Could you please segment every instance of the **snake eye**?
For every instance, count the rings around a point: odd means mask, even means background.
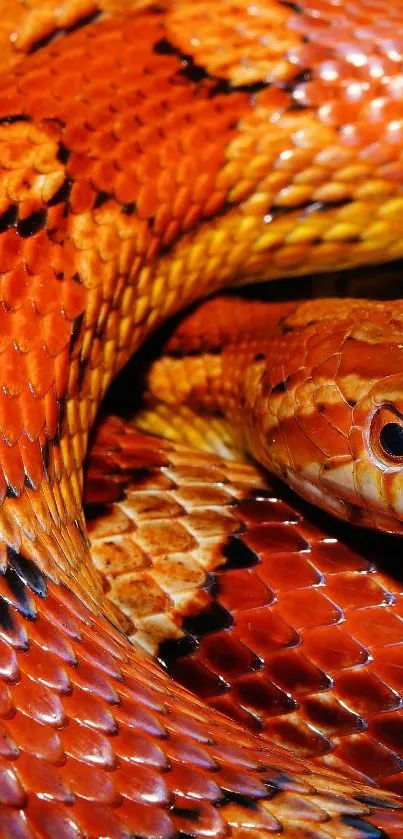
[[[379,440],[380,440],[380,444],[384,452],[391,457],[403,457],[403,426],[395,422],[388,422],[381,428]]]
[[[384,406],[378,410],[373,419],[371,429],[371,445],[377,457],[389,464],[397,464],[403,461],[403,418],[392,407]]]

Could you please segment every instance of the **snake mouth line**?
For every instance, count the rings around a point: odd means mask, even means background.
[[[327,491],[325,487],[314,481],[287,469],[285,479],[287,483],[300,497],[323,510],[331,515],[357,526],[374,529],[390,534],[403,536],[403,521],[398,518],[396,513],[390,513],[387,509],[381,510],[372,509],[338,497]]]

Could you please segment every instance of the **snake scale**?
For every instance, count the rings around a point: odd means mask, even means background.
[[[384,262],[403,256],[403,105],[403,6],[379,0],[213,0],[3,2],[1,10],[0,160],[0,835],[6,839],[185,839],[189,837],[382,839],[403,836],[401,709],[401,593],[397,580],[370,564],[372,537],[366,537],[368,558],[331,535],[293,499],[278,499],[275,486],[250,465],[193,453],[183,443],[148,437],[122,420],[107,418],[94,440],[86,488],[89,532],[82,512],[83,463],[97,410],[112,380],[156,327],[201,297],[244,283]],[[402,305],[350,300],[269,304],[217,298],[190,314],[170,337],[148,374],[143,427],[156,431],[174,416],[204,441],[215,434],[218,451],[244,445],[297,492],[340,517],[383,530],[401,532]],[[194,689],[200,673],[203,701],[178,684],[122,632],[122,626],[137,639],[112,562],[130,529],[126,562],[160,552],[191,583],[187,558],[199,543],[216,557],[197,587],[211,625],[188,613],[187,634],[169,637],[158,652],[183,683]],[[138,598],[143,610],[157,578],[147,573]],[[145,646],[152,647],[143,612],[139,625]],[[251,684],[265,666],[270,681]]]

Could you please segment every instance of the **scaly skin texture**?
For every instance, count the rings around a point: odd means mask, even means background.
[[[102,584],[90,560],[81,503],[82,465],[92,421],[109,382],[148,333],[163,319],[198,297],[232,282],[387,259],[402,254],[400,172],[399,16],[384,5],[352,7],[347,17],[323,6],[319,17],[274,1],[256,8],[243,1],[225,4],[173,2],[128,13],[139,4],[111,3],[124,17],[104,17],[40,48],[39,39],[73,26],[82,16],[107,7],[79,2],[41,5],[36,18],[31,3],[17,4],[14,19],[4,3],[5,60],[16,65],[2,75],[0,87],[0,395],[1,675],[0,834],[5,837],[130,837],[165,839],[175,836],[273,835],[339,838],[402,836],[402,801],[326,773],[252,737],[175,685],[111,626]],[[390,22],[378,36],[380,13]],[[28,9],[26,31],[20,8]]]
[[[165,404],[177,416],[183,408],[225,421],[234,443],[255,455],[256,459],[283,479],[301,495],[331,513],[355,523],[402,534],[403,447],[394,454],[385,446],[385,429],[396,436],[403,428],[403,309],[400,301],[317,300],[299,304],[291,303],[268,304],[220,297],[203,304],[183,321],[165,345],[162,357],[152,365],[148,374],[148,392],[144,399],[149,408],[138,418],[142,427],[155,431],[155,415]]]
[[[284,499],[284,490],[270,477],[267,481],[255,466],[197,452],[183,445],[140,436],[137,429],[113,417],[101,424],[90,454],[84,497],[93,559],[104,578],[107,594],[126,633],[160,660],[171,675],[214,707],[273,742],[353,778],[403,793],[403,751],[400,739],[402,719],[403,584],[398,574],[401,564],[400,540],[335,526],[292,496]],[[203,421],[213,447],[214,438],[208,417]],[[193,415],[188,428],[193,429],[197,418]]]

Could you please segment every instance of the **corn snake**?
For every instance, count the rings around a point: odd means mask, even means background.
[[[128,645],[107,619],[112,616],[89,558],[81,506],[81,468],[91,424],[107,384],[153,327],[197,296],[222,288],[241,274],[245,280],[383,260],[401,255],[399,130],[398,14],[388,9],[386,37],[375,35],[384,4],[349,5],[349,17],[331,7],[335,29],[327,23],[328,7],[274,3],[252,6],[240,2],[226,5],[177,3],[148,6],[131,14],[128,3],[105,3],[104,9],[119,16],[89,21],[99,10],[93,3],[45,5],[37,18],[24,3],[2,21],[7,37],[3,63],[16,65],[3,76],[0,98],[2,189],[0,212],[0,269],[2,277],[1,348],[2,582],[2,790],[1,833],[5,836],[198,836],[245,835],[375,836],[401,836],[400,800],[336,778],[323,769],[308,780],[313,766],[252,737],[167,682],[150,661]],[[73,29],[80,17],[88,16],[76,32],[42,43],[57,30]],[[351,48],[352,31],[360,33],[359,50]],[[230,56],[219,45],[233,35]],[[164,465],[167,455],[155,454],[154,467]],[[18,62],[18,49],[33,55]],[[347,66],[352,78],[340,87]],[[379,95],[385,79],[386,97]]]

